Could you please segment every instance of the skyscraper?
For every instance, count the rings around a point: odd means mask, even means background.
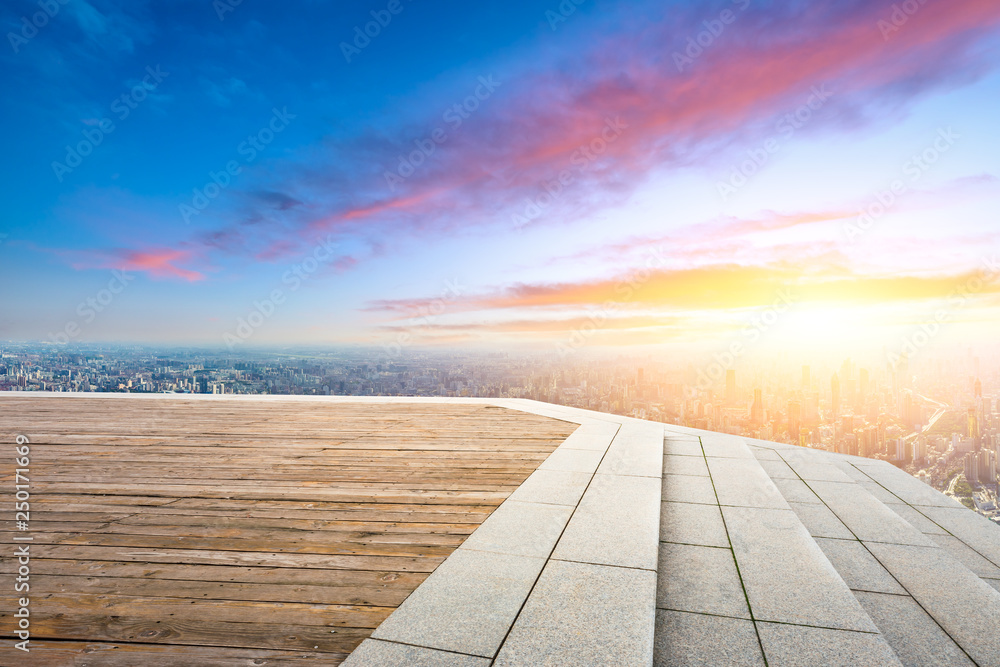
[[[764,410],[762,396],[762,389],[754,389],[754,400],[751,409],[751,422],[755,425],[759,426],[763,425],[764,419]]]
[[[833,419],[835,419],[840,416],[841,395],[840,382],[838,374],[834,373],[831,382]]]
[[[975,408],[968,408],[968,437],[974,441],[974,447],[975,451],[979,451],[980,447],[980,433],[977,414]]]
[[[788,402],[788,433],[791,440],[796,443],[800,442],[801,415],[801,403],[795,399]]]

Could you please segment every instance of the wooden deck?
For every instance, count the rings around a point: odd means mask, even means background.
[[[174,666],[337,665],[387,616],[577,427],[573,424],[494,407],[455,404],[345,403],[322,402],[34,397],[0,397],[0,421],[3,538],[0,665]],[[30,536],[31,653],[14,650],[14,610],[15,536]],[[14,438],[19,432],[30,438],[31,531],[15,531],[13,506]]]

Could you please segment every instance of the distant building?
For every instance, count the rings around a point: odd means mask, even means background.
[[[964,459],[964,474],[965,478],[970,485],[978,483],[979,467],[978,457],[970,453]]]
[[[970,439],[974,441],[974,445],[977,450],[979,449],[979,439],[980,435],[978,423],[978,419],[975,408],[969,408],[967,415],[968,422],[967,435]]]
[[[754,389],[754,400],[752,405],[750,418],[752,423],[757,426],[763,425],[764,421],[764,409],[762,395],[762,389]]]
[[[839,417],[841,404],[841,392],[840,381],[838,376],[835,372],[831,381],[832,403],[833,418],[835,419]]]
[[[794,442],[799,442],[799,436],[801,428],[801,403],[795,399],[788,402],[788,432],[790,439]]]
[[[888,444],[890,447],[890,453],[894,461],[901,462],[906,460],[905,441],[901,438],[890,440]]]
[[[726,377],[726,389],[725,400],[728,405],[734,405],[737,401],[737,395],[736,374],[735,370],[727,370]]]

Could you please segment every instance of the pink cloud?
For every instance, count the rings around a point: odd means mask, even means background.
[[[134,251],[127,253],[124,259],[124,270],[140,271],[149,273],[152,277],[163,278],[179,278],[191,282],[199,281],[205,278],[204,274],[177,266],[176,262],[188,262],[193,258],[190,251],[167,249],[160,249],[146,252]]]
[[[204,280],[206,276],[201,272],[177,266],[181,263],[189,263],[195,259],[193,251],[167,248],[157,248],[140,251],[134,250],[84,253],[84,258],[71,264],[74,269],[85,270],[100,268],[146,273],[154,278],[177,279],[193,282]]]
[[[827,84],[836,104],[845,107],[906,100],[922,90],[949,80],[970,58],[968,47],[1000,23],[1000,5],[986,0],[956,0],[950,3],[927,3],[886,41],[877,25],[892,14],[892,2],[856,3],[843,10],[821,6],[799,14],[778,10],[766,13],[748,11],[716,47],[708,50],[682,74],[672,65],[671,52],[700,22],[687,26],[664,22],[648,26],[639,36],[631,32],[594,40],[588,52],[576,54],[576,64],[556,65],[509,83],[509,95],[498,100],[440,151],[434,168],[420,169],[391,196],[379,170],[358,192],[367,193],[367,202],[341,208],[312,224],[323,225],[363,220],[369,225],[409,216],[404,224],[444,224],[455,218],[476,225],[494,224],[516,210],[526,196],[536,196],[563,171],[571,172],[574,182],[547,213],[554,219],[583,205],[592,207],[615,201],[657,167],[707,161],[706,144],[737,140],[766,122],[805,103],[812,89]],[[620,119],[627,127],[612,141],[602,141],[608,119]],[[397,147],[384,156],[386,165],[396,165]],[[600,155],[589,161],[587,147],[599,146]]]
[[[417,128],[367,132],[352,139],[334,141],[297,163],[285,163],[267,185],[267,192],[290,192],[309,205],[280,208],[281,223],[256,225],[251,239],[244,223],[234,223],[195,239],[191,246],[272,261],[293,255],[318,232],[334,231],[383,239],[402,229],[440,232],[461,226],[513,228],[510,222],[564,173],[571,178],[547,207],[539,222],[563,223],[622,201],[655,170],[683,166],[709,166],[721,151],[774,132],[774,118],[804,104],[813,89],[826,85],[833,96],[828,103],[831,118],[885,117],[885,108],[898,109],[925,91],[983,74],[991,66],[976,47],[1000,25],[1000,5],[994,0],[958,0],[929,2],[885,40],[878,23],[890,18],[894,4],[890,0],[815,4],[809,9],[751,5],[716,43],[681,73],[672,60],[711,15],[711,4],[663,19],[564,45],[564,56],[529,53],[530,63],[513,66],[495,95],[417,170],[391,190],[384,175],[442,120],[436,112]],[[806,220],[783,220],[750,221],[761,231],[810,222]],[[189,280],[173,263],[183,258],[169,258],[155,270]],[[817,120],[808,131],[820,131],[827,125]],[[608,126],[621,123],[611,140]]]

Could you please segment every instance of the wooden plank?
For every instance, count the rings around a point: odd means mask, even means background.
[[[409,594],[399,586],[390,586],[386,583],[371,585],[346,585],[345,581],[324,576],[316,585],[294,584],[217,582],[209,586],[206,580],[193,580],[150,578],[125,578],[102,576],[66,576],[55,573],[35,579],[31,591],[35,595],[74,594],[130,596],[222,601],[247,601],[379,607],[398,607]],[[419,584],[421,580],[415,579],[414,583]],[[194,576],[193,572],[183,576]]]
[[[577,426],[565,422],[482,405],[329,402],[72,399],[6,395],[0,398],[0,439],[22,433],[31,439],[32,663],[40,665],[186,665],[308,664],[337,665],[471,533]],[[16,527],[4,516],[0,539],[10,542]],[[17,562],[0,557],[0,574],[14,573]],[[5,635],[0,664],[6,664],[11,635]],[[0,613],[0,627],[11,628],[9,608]],[[10,483],[12,471],[0,472],[0,483]]]
[[[256,649],[169,645],[56,641],[32,641],[30,653],[19,656],[17,664],[26,667],[235,667],[261,666],[272,667],[338,665],[347,657],[348,653],[323,653],[316,651],[281,651]]]
[[[372,628],[339,628],[334,631],[318,626],[286,625],[259,620],[248,622],[208,621],[187,616],[176,616],[165,619],[118,617],[83,611],[73,611],[72,615],[54,615],[42,614],[33,619],[32,627],[38,639],[65,639],[81,641],[123,642],[307,651],[316,650],[328,653],[349,653],[373,632]]]
[[[94,546],[39,545],[33,552],[40,558],[95,560],[118,562],[164,563],[183,563],[213,565],[233,565],[257,567],[318,568],[333,570],[389,571],[398,572],[431,572],[444,560],[443,556],[398,557],[392,556],[350,555],[326,555],[253,551],[217,551],[158,547],[154,548],[110,546]]]
[[[101,546],[161,549],[197,549],[211,551],[245,551],[262,552],[269,551],[277,554],[331,556],[407,557],[416,558],[431,556],[446,557],[465,540],[457,536],[436,536],[422,542],[446,542],[455,544],[426,544],[388,543],[376,541],[379,537],[375,532],[369,540],[360,539],[354,542],[331,542],[320,537],[290,539],[285,541],[261,539],[209,538],[181,534],[167,535],[128,535],[108,533],[48,533],[32,532],[33,544],[42,555],[49,546],[56,545]],[[10,544],[17,532],[0,532],[0,540]]]
[[[331,628],[374,628],[392,612],[393,608],[362,605],[334,605],[313,603],[309,604],[265,601],[157,598],[126,595],[107,595],[76,592],[70,594],[50,593],[34,599],[31,613],[32,625],[44,618],[78,618],[89,614],[132,619],[166,620],[172,618],[197,619],[215,622],[246,623],[248,619],[266,619],[270,623],[292,626]],[[0,611],[0,627],[11,627],[12,611],[4,609]]]

